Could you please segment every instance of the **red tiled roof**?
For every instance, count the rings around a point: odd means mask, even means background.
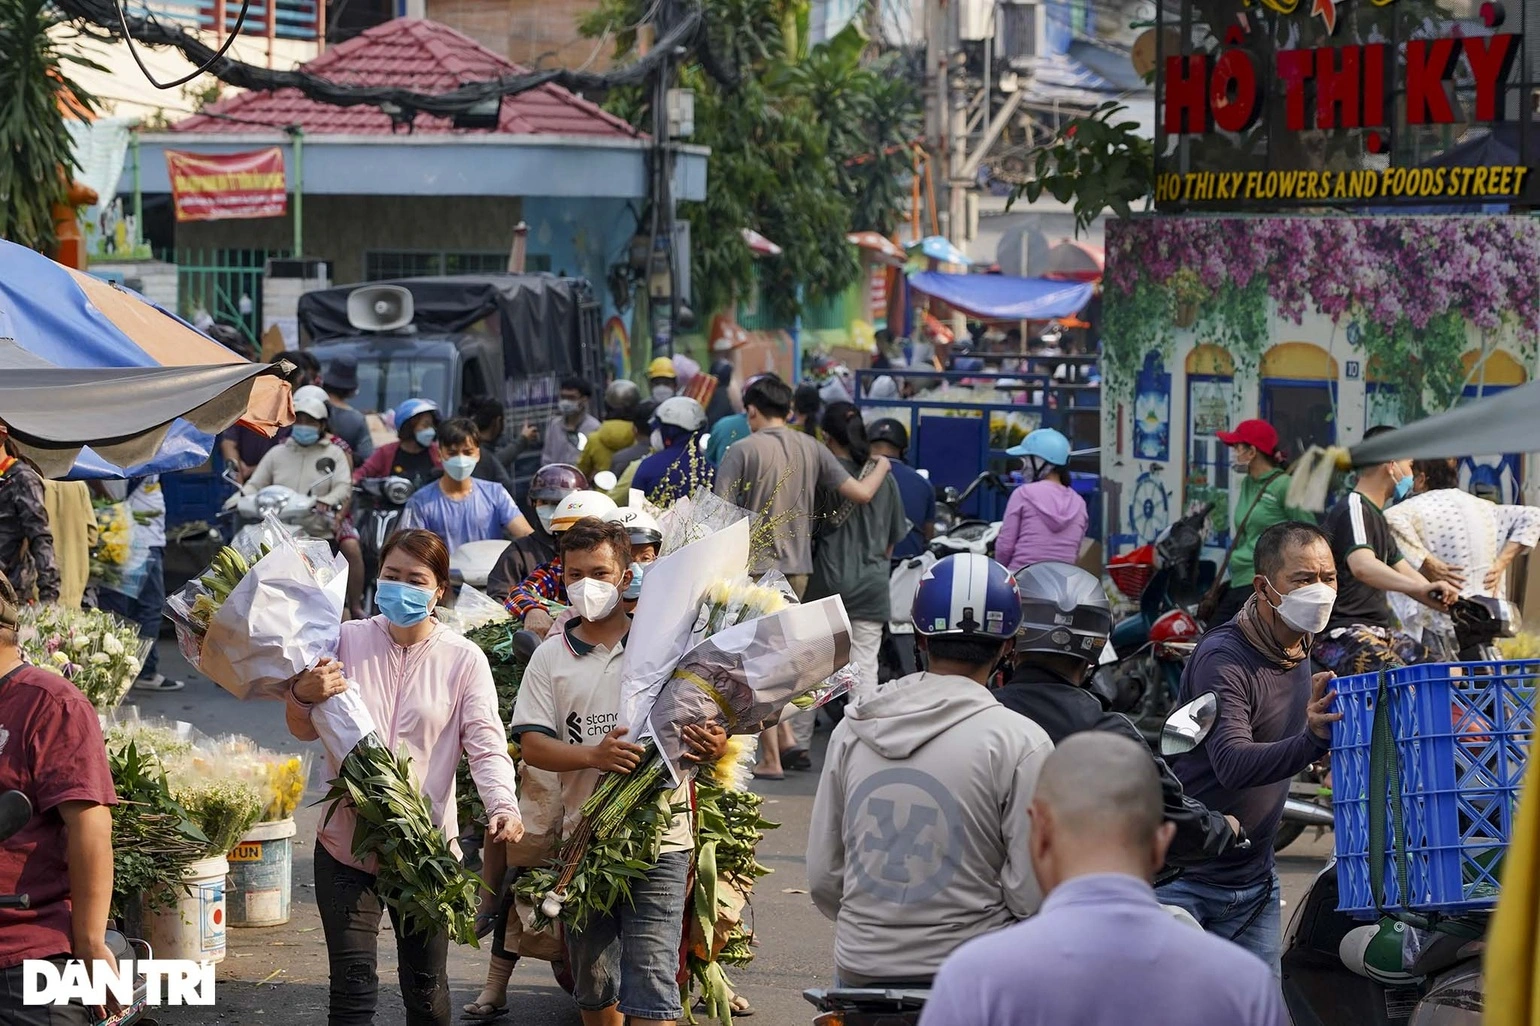
[[[361,85],[390,85],[427,93],[445,92],[465,83],[527,71],[451,28],[430,20],[397,18],[381,24],[329,49],[303,66],[311,74],[337,82]],[[260,129],[253,121],[279,128],[298,123],[307,134],[391,135],[391,119],[375,106],[336,107],[307,98],[297,90],[285,89],[274,92],[244,92],[214,105],[208,110],[243,120],[234,120],[197,114],[171,125],[171,131],[185,133],[247,133]],[[640,133],[592,103],[559,86],[548,84],[503,99],[498,132],[512,134],[563,135],[636,138]],[[418,114],[411,127],[414,133],[455,133],[450,120]]]

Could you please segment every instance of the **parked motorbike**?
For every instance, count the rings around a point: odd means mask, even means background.
[[[1398,957],[1407,927],[1393,922],[1380,927],[1356,921],[1337,911],[1338,891],[1335,858],[1318,875],[1294,914],[1282,959],[1283,993],[1294,1026],[1477,1026],[1481,1022],[1484,986],[1481,959],[1489,917],[1484,914],[1452,918],[1443,927],[1450,932],[1418,933],[1419,948],[1411,965],[1403,968]],[[1390,952],[1374,952],[1369,942],[1389,933]]]
[[[1516,637],[1522,626],[1522,617],[1516,605],[1508,600],[1489,596],[1471,596],[1457,599],[1449,611],[1454,627],[1455,662],[1495,662],[1502,658],[1495,644],[1497,639]]]
[[[1116,623],[1109,641],[1115,659],[1098,670],[1092,686],[1116,710],[1132,716],[1152,746],[1157,743],[1162,723],[1179,688],[1182,671],[1202,632],[1191,611],[1215,573],[1212,563],[1200,560],[1206,521],[1213,504],[1204,504],[1166,528],[1156,541],[1110,560],[1107,572],[1122,593],[1139,601],[1139,612]]]
[[[239,489],[225,501],[224,512],[234,511],[241,527],[263,523],[269,513],[274,514],[292,535],[311,534],[329,539],[335,536],[335,529],[317,532],[318,523],[334,524],[338,507],[317,502],[314,496],[328,485],[330,477],[324,477],[313,483],[307,492],[300,492],[283,485],[268,485],[258,490],[239,484],[232,470],[226,470],[224,478]]]
[[[929,995],[929,989],[839,988],[825,990],[811,989],[804,991],[804,998],[821,1013],[813,1021],[814,1026],[916,1026]]]
[[[951,486],[937,489],[936,533],[929,548],[938,558],[957,553],[975,553],[991,555],[1001,526],[999,521],[990,521],[963,516],[961,506],[981,488],[989,488],[1005,496],[1010,494],[1011,488],[1000,474],[987,470],[976,477],[961,493]]]
[[[365,608],[373,609],[372,594],[373,582],[377,580],[380,567],[380,554],[387,540],[398,529],[405,505],[415,491],[412,482],[404,477],[390,476],[381,478],[365,478],[354,492],[354,522],[359,538],[364,561],[366,587]]]
[[[13,790],[0,794],[0,841],[4,841],[22,830],[32,818],[33,808],[31,801],[23,792]],[[148,980],[143,974],[135,974],[134,1000],[126,1007],[98,1022],[94,1026],[129,1026],[136,1023],[151,1026],[151,1021],[143,1018],[147,1008]],[[117,930],[107,929],[105,939],[119,965],[132,962],[137,958],[149,959],[153,957],[149,944],[142,940],[131,940]],[[30,896],[25,894],[0,895],[0,909],[30,909]]]

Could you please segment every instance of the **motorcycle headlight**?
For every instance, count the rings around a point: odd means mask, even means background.
[[[283,490],[264,489],[257,494],[255,501],[255,506],[259,515],[264,515],[269,512],[281,512],[287,503],[287,497]]]
[[[413,490],[411,483],[405,479],[399,478],[391,478],[385,482],[383,489],[384,497],[393,504],[402,505],[411,497]]]

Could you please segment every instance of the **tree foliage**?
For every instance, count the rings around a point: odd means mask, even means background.
[[[70,65],[100,69],[94,62],[70,51],[51,30],[65,20],[43,0],[0,0],[0,237],[46,253],[57,243],[51,208],[65,199],[69,175],[78,168],[66,122],[69,118],[88,118],[97,108],[97,100],[69,78]]]
[[[678,84],[695,92],[695,144],[711,147],[706,200],[680,205],[680,213],[691,221],[691,277],[697,310],[707,315],[749,295],[759,280],[773,314],[789,319],[800,305],[839,293],[855,280],[860,266],[844,235],[856,230],[892,231],[906,200],[904,180],[913,164],[909,148],[920,129],[919,93],[891,57],[866,58],[867,42],[855,25],[817,47],[807,47],[807,0],[704,0],[706,38],[704,47],[679,67]],[[612,33],[619,54],[629,53],[646,6],[639,0],[608,0],[582,22],[585,33],[597,37]],[[612,93],[606,106],[635,125],[651,129],[650,96],[638,88]],[[743,228],[753,228],[782,247],[781,256],[756,260],[741,237]],[[722,85],[721,77],[736,78],[734,85]]]
[[[1046,192],[1062,203],[1073,202],[1077,232],[1085,229],[1107,209],[1124,218],[1130,217],[1132,204],[1148,198],[1154,186],[1154,150],[1152,142],[1137,135],[1137,122],[1113,120],[1128,108],[1110,101],[1085,116],[1070,120],[1051,144],[1038,150],[1030,177],[1013,190],[1010,203],[1024,195],[1030,204]]]

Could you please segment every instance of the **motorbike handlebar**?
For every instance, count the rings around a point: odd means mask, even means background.
[[[26,909],[30,908],[30,896],[24,894],[20,895],[0,895],[0,909]]]

